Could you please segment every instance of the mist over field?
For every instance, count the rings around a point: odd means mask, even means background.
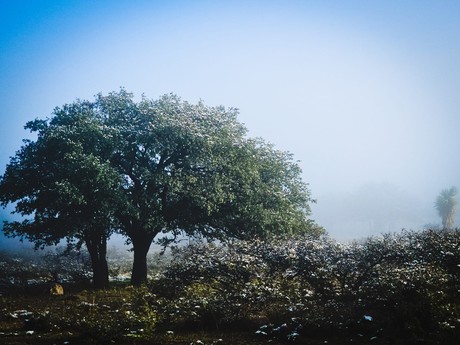
[[[2,5],[0,16],[0,96],[2,103],[0,137],[0,174],[29,133],[22,129],[27,120],[49,117],[54,107],[79,99],[91,99],[99,92],[106,93],[124,87],[140,98],[143,93],[150,100],[171,92],[194,104],[201,99],[209,106],[220,105],[239,108],[239,120],[247,126],[250,136],[262,137],[280,149],[292,152],[302,168],[304,181],[309,183],[316,204],[312,205],[312,218],[334,238],[344,240],[398,231],[404,228],[417,230],[441,223],[433,204],[442,189],[460,185],[460,162],[458,155],[460,67],[458,63],[460,56],[460,3],[453,1],[434,2],[422,1],[346,1],[222,1],[138,1],[71,1],[63,4],[53,1],[12,2]],[[9,218],[8,212],[3,210],[0,219]],[[0,237],[0,246],[10,242]]]

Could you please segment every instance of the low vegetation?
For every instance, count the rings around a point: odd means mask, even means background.
[[[146,285],[136,289],[121,280],[124,266],[121,259],[112,274],[112,289],[96,291],[90,289],[90,266],[84,254],[64,253],[41,255],[39,259],[5,254],[0,259],[0,310],[0,342],[6,344],[40,343],[73,344],[109,343],[136,344],[278,344],[294,342],[302,344],[455,344],[460,333],[460,231],[427,230],[422,232],[404,231],[349,243],[337,243],[329,238],[281,237],[266,241],[236,241],[224,246],[214,243],[199,242],[176,248],[162,257],[154,256],[150,258],[158,269]],[[63,296],[49,296],[49,282],[59,278],[65,292]]]

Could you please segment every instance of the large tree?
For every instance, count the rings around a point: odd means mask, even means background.
[[[39,247],[56,244],[66,237],[69,246],[74,245],[78,247],[85,243],[91,258],[93,273],[93,284],[95,288],[108,288],[108,268],[106,256],[106,241],[114,228],[113,215],[120,175],[110,166],[108,159],[113,151],[106,132],[94,116],[92,103],[86,102],[76,102],[56,109],[51,120],[36,120],[30,122],[24,127],[36,133],[37,137],[36,141],[28,140],[10,161],[0,181],[0,201],[4,205],[15,201],[15,210],[26,218],[21,222],[4,222],[4,232],[10,236],[18,236],[32,241]]]
[[[435,203],[435,207],[437,210],[442,220],[442,225],[444,229],[452,229],[454,226],[456,212],[457,200],[456,198],[458,191],[456,187],[450,187],[452,188],[442,190],[438,196]]]
[[[116,149],[112,158],[112,166],[117,169],[124,182],[122,186],[124,207],[118,210],[117,217],[124,233],[133,245],[134,255],[132,283],[138,285],[147,280],[147,265],[146,256],[152,242],[159,234],[164,233],[163,244],[179,235],[199,235],[212,239],[242,238],[247,239],[268,234],[299,231],[311,231],[315,226],[308,220],[310,195],[306,184],[300,180],[301,170],[290,154],[276,150],[261,139],[246,139],[246,127],[237,121],[237,110],[220,107],[207,107],[201,102],[195,105],[184,102],[174,95],[165,95],[155,102],[144,98],[136,104],[131,94],[122,90],[105,96],[99,95],[96,102],[100,117],[108,127],[115,129],[114,141]]]
[[[234,238],[246,239],[289,232],[305,232],[319,230],[309,219],[311,197],[307,185],[300,179],[301,171],[291,154],[277,150],[260,139],[248,139],[245,127],[237,121],[238,110],[221,107],[209,107],[200,102],[194,105],[183,101],[175,95],[166,95],[155,101],[143,98],[137,103],[131,94],[123,90],[105,95],[98,95],[93,103],[85,102],[81,111],[81,101],[65,107],[63,112],[71,119],[84,117],[81,134],[78,122],[71,129],[56,131],[64,142],[57,158],[54,151],[42,150],[34,154],[30,162],[21,154],[12,161],[3,181],[11,181],[13,194],[2,196],[2,202],[21,200],[18,210],[24,214],[35,214],[34,224],[41,224],[43,216],[40,207],[55,212],[45,216],[47,221],[62,220],[65,224],[78,218],[64,233],[56,234],[51,226],[32,231],[23,223],[17,232],[35,235],[37,241],[49,235],[71,236],[93,234],[95,229],[116,230],[122,233],[132,245],[134,255],[132,282],[136,286],[147,280],[147,254],[154,239],[165,245],[184,235],[223,240]],[[43,189],[40,176],[47,176],[38,171],[27,190],[23,191],[20,186],[24,177],[18,178],[8,170],[25,170],[27,175],[33,164],[38,164],[48,175],[45,186],[63,185],[61,199],[43,197],[38,205],[34,200],[48,189]],[[81,167],[93,167],[94,177],[85,179],[71,161],[75,155],[82,161]],[[39,121],[32,124],[39,132],[37,143],[41,143],[40,130],[48,132],[56,120],[52,118],[49,126]],[[26,147],[35,147],[36,142],[29,142]],[[77,134],[70,137],[60,132]],[[90,136],[83,130],[89,126]],[[69,146],[72,155],[65,154]],[[56,112],[55,117],[59,118],[62,113]],[[95,164],[85,164],[88,159]],[[99,178],[105,183],[101,187]],[[68,203],[64,202],[67,194]]]

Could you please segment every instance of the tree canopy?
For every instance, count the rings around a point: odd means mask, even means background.
[[[51,119],[30,121],[25,127],[38,134],[36,141],[27,141],[11,160],[0,182],[0,200],[3,205],[16,201],[16,211],[30,217],[21,223],[15,222],[6,224],[6,233],[13,236],[24,236],[40,245],[54,243],[63,238],[76,238],[91,246],[88,235],[98,233],[98,243],[104,242],[113,230],[122,233],[133,246],[134,256],[132,283],[138,285],[147,280],[146,254],[155,238],[166,245],[181,235],[195,236],[223,240],[230,238],[248,239],[273,234],[322,231],[308,217],[312,200],[307,184],[301,180],[301,170],[290,153],[280,151],[261,139],[246,138],[247,130],[237,119],[238,110],[207,106],[202,102],[191,104],[170,93],[154,101],[144,97],[137,103],[133,95],[122,89],[107,95],[98,94],[93,102],[78,101],[55,110]]]

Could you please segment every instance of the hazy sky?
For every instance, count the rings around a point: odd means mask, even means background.
[[[248,127],[251,136],[259,136],[292,153],[300,161],[304,178],[318,202],[313,208],[313,217],[337,238],[347,238],[404,226],[417,227],[429,222],[439,222],[432,204],[441,189],[460,184],[459,136],[460,120],[460,1],[343,1],[143,1],[123,0],[76,1],[14,1],[0,1],[0,98],[1,102],[0,153],[1,171],[27,135],[22,126],[29,120],[49,116],[53,108],[76,99],[91,99],[99,92],[106,93],[123,87],[139,96],[143,93],[151,99],[172,91],[191,103],[202,99],[206,104],[240,108],[240,120]],[[381,209],[389,208],[377,217],[370,208],[370,204]],[[379,223],[378,217],[394,220]],[[367,210],[375,215],[366,217]]]

